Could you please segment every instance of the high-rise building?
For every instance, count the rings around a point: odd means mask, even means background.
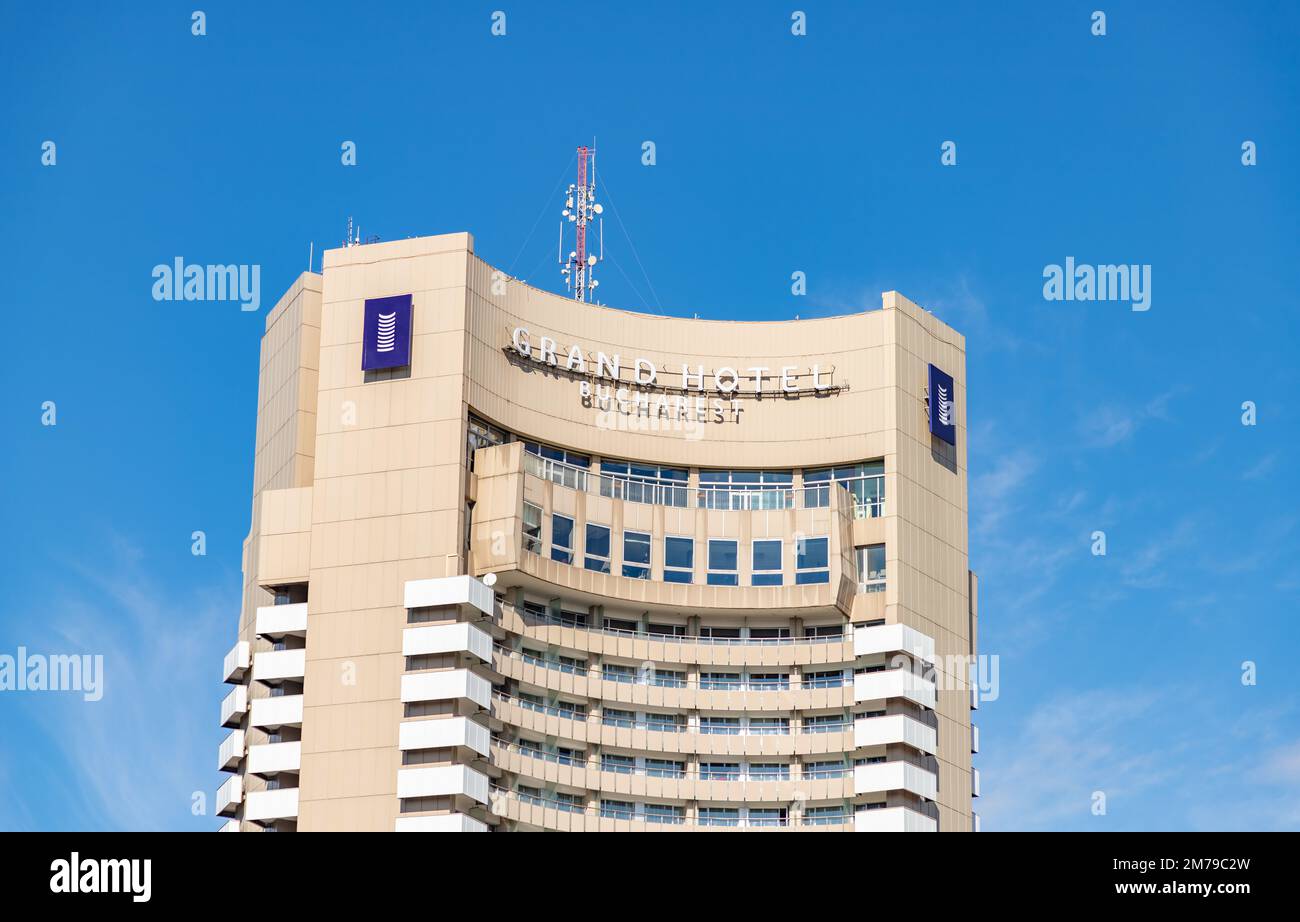
[[[476,256],[468,233],[331,249],[319,273],[303,273],[268,315],[262,339],[251,530],[245,544],[243,605],[237,640],[225,660],[220,769],[230,774],[216,796],[226,829],[435,831],[753,829],[963,832],[976,827],[969,663],[976,646],[976,578],[968,571],[965,339],[899,293],[885,292],[881,311],[786,322],[716,322],[630,313],[547,293],[510,278]]]

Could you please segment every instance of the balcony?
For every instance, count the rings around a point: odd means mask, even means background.
[[[981,831],[981,820],[979,814],[972,812],[972,827],[971,831],[977,833]]]
[[[897,806],[891,807],[856,811],[854,815],[854,828],[856,832],[937,832],[938,825],[936,820],[907,807]]]
[[[454,748],[467,748],[485,757],[490,753],[490,731],[483,725],[463,717],[427,719],[403,722],[399,727],[399,750],[408,750]]]
[[[463,698],[474,702],[484,709],[490,708],[492,691],[490,683],[485,679],[465,669],[406,674],[401,677],[401,700],[405,703],[412,702],[454,700]]]
[[[224,739],[219,748],[218,770],[227,771],[232,771],[237,769],[245,754],[245,732],[240,729],[235,729]]]
[[[972,797],[981,797],[980,777],[980,773],[978,769],[972,767],[971,771],[972,793]]]
[[[223,670],[223,682],[230,683],[237,683],[242,681],[250,665],[251,647],[249,641],[238,641],[224,657]]]
[[[472,654],[484,663],[491,664],[493,644],[491,636],[480,628],[468,623],[461,622],[406,628],[403,632],[403,656],[409,656],[464,652]]]
[[[904,744],[925,753],[933,755],[937,750],[937,730],[905,715],[898,714],[869,718],[860,718],[855,721],[855,746],[860,747]]]
[[[250,792],[247,796],[244,811],[244,819],[249,821],[266,822],[284,819],[296,819],[298,815],[299,799],[299,791],[296,787]]]
[[[301,681],[305,674],[305,649],[293,649],[289,650],[265,651],[257,653],[253,659],[253,680],[265,682],[278,682],[286,680]]]
[[[276,605],[259,607],[256,611],[255,630],[259,636],[276,639],[289,635],[302,637],[306,635],[308,615],[306,602],[292,604]]]
[[[301,743],[297,741],[276,743],[255,744],[248,747],[248,772],[260,775],[273,775],[282,772],[299,772],[301,764]]]
[[[485,775],[464,765],[445,765],[439,766],[401,768],[398,773],[397,796],[402,799],[409,798],[451,796],[464,796],[483,804],[489,803],[489,782]]]
[[[935,709],[937,695],[936,686],[933,680],[906,669],[894,669],[875,672],[855,674],[854,679],[854,696],[857,703],[895,698],[902,698],[929,709]]]
[[[891,624],[856,627],[854,631],[854,656],[901,652],[907,653],[917,659],[931,664],[935,662],[935,642],[932,638],[908,626],[896,623]]]
[[[492,589],[474,577],[465,575],[440,578],[408,581],[404,584],[404,604],[407,609],[424,608],[456,607],[463,613],[476,612],[490,618],[494,612],[494,597]]]
[[[248,698],[248,686],[240,684],[234,687],[221,703],[220,725],[224,727],[233,727],[238,726],[247,710]]]
[[[487,832],[488,828],[485,823],[461,813],[452,813],[432,816],[403,816],[396,819],[395,832],[432,832],[436,833],[467,832]]]
[[[973,755],[979,752],[980,737],[979,726],[972,723],[971,728],[971,751]]]
[[[254,727],[272,729],[284,726],[301,727],[303,716],[303,695],[287,695],[254,699],[251,703],[250,725]]]
[[[913,764],[901,761],[888,761],[855,766],[855,794],[873,794],[899,790],[908,792],[927,800],[935,800],[937,793],[937,779],[934,773]]]
[[[243,801],[243,775],[236,774],[231,777],[218,788],[215,799],[215,807],[217,815],[224,816],[232,816]]]

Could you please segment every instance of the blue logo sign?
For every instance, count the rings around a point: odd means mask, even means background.
[[[364,312],[363,353],[363,371],[409,366],[411,358],[412,296],[407,294],[366,300]]]
[[[955,402],[955,388],[952,376],[929,364],[927,400],[930,433],[952,446],[956,445]]]

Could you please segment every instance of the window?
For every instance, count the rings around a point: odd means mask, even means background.
[[[807,626],[805,629],[805,638],[816,638],[831,639],[843,637],[843,624],[836,624],[834,625],[827,625]]]
[[[573,720],[586,720],[586,705],[564,701],[557,701],[555,705],[555,711],[558,716]]]
[[[832,485],[838,485],[848,489],[853,498],[855,517],[878,517],[883,514],[884,487],[883,460],[852,465],[803,472],[805,507],[829,507]]]
[[[708,543],[708,566],[707,583],[711,585],[732,586],[738,585],[737,572],[737,541],[724,539],[710,539]]]
[[[660,636],[680,637],[685,636],[685,625],[663,624],[658,624],[650,623],[647,627],[647,633],[651,635]]]
[[[807,717],[804,718],[804,732],[809,733],[837,732],[845,729],[847,725],[843,714],[832,714]]]
[[[680,507],[687,507],[687,483],[689,475],[687,470],[644,463],[603,459],[601,463],[600,480],[600,495],[618,498],[631,502]]]
[[[646,822],[650,823],[671,824],[680,824],[684,822],[684,806],[647,803],[645,807]]]
[[[647,730],[659,732],[684,732],[686,728],[686,715],[678,714],[648,713],[646,717]]]
[[[840,824],[848,821],[848,813],[842,805],[807,807],[804,816],[804,823],[811,825],[829,825]]]
[[[637,633],[639,626],[637,622],[623,619],[606,618],[602,621],[604,630],[625,633]]]
[[[758,827],[770,827],[785,826],[787,821],[787,812],[785,808],[752,808],[748,809],[748,825]]]
[[[883,591],[885,587],[886,575],[885,545],[878,544],[862,547],[857,547],[855,551],[861,592],[876,592]]]
[[[685,776],[685,766],[683,762],[674,760],[651,758],[646,758],[646,775],[650,777],[671,778],[679,778]]]
[[[715,640],[729,640],[740,639],[742,630],[738,627],[728,627],[706,626],[700,628],[700,637]]]
[[[778,539],[763,539],[753,541],[752,554],[752,572],[751,583],[755,586],[782,586],[782,541]]]
[[[741,772],[739,763],[727,762],[701,762],[700,767],[700,776],[702,780],[740,781]]]
[[[699,471],[699,504],[700,508],[741,510],[750,509],[784,509],[793,507],[792,473],[788,471]]]
[[[562,672],[577,675],[585,675],[587,671],[587,663],[585,659],[560,655],[558,658],[558,669]]]
[[[624,561],[622,571],[623,576],[636,579],[649,579],[651,571],[651,539],[649,534],[632,531],[624,531]]]
[[[471,414],[468,419],[467,434],[467,466],[469,470],[474,471],[474,452],[478,449],[503,444],[510,440],[505,432]]]
[[[520,784],[517,787],[516,792],[518,797],[522,802],[532,804],[538,805],[542,804],[541,790],[537,788]]]
[[[556,754],[556,760],[558,764],[567,765],[585,765],[586,759],[586,754],[584,750],[577,750],[565,747],[557,747]]]
[[[751,628],[749,632],[749,637],[753,640],[772,640],[788,638],[792,635],[789,628]]]
[[[555,513],[552,517],[551,558],[562,563],[569,564],[573,563],[573,540],[574,520],[570,517]]]
[[[790,731],[789,718],[781,717],[751,717],[749,721],[749,735],[787,735]]]
[[[751,690],[766,691],[789,689],[789,675],[784,673],[762,673],[760,674],[750,674],[748,682],[748,686]]]
[[[838,688],[844,686],[844,675],[842,669],[833,671],[805,672],[803,676],[803,688]]]
[[[587,490],[589,457],[562,449],[530,442],[525,442],[525,471],[531,474],[569,488],[585,492]]]
[[[701,807],[698,812],[699,824],[703,826],[739,826],[740,818],[739,809],[731,807]]]
[[[683,671],[678,671],[659,669],[655,669],[651,678],[651,684],[657,687],[686,688],[686,675]]]
[[[739,673],[719,672],[702,672],[700,676],[700,686],[702,690],[739,690],[741,686],[741,677]]]
[[[748,775],[751,780],[771,781],[782,780],[790,780],[790,766],[785,763],[750,763]]]
[[[602,725],[626,728],[630,728],[635,726],[635,713],[630,711],[605,707],[602,713]]]
[[[631,820],[635,815],[635,808],[633,803],[625,801],[609,800],[602,799],[600,806],[600,815],[604,818]]]
[[[629,684],[634,684],[638,675],[635,667],[626,665],[604,664],[602,668],[602,680]]]
[[[692,538],[669,536],[665,538],[664,581],[678,583],[691,583],[693,579],[693,569],[694,563],[693,556],[694,542]]]
[[[701,716],[699,732],[703,734],[724,735],[740,735],[740,717],[717,717]]]
[[[573,813],[580,813],[585,811],[585,797],[582,795],[556,791],[554,796],[555,800],[554,804],[555,808],[561,811]]]
[[[584,550],[585,555],[584,564],[585,569],[598,572],[608,573],[610,569],[610,527],[592,523],[587,523],[586,528],[586,540]]]
[[[632,756],[608,754],[601,754],[601,771],[623,774],[634,774],[636,760]]]
[[[541,554],[542,544],[542,508],[534,504],[523,502],[523,541],[524,549],[533,553]]]
[[[843,777],[848,774],[848,767],[841,761],[817,761],[805,763],[802,772],[803,777],[813,779],[822,779]]]
[[[540,742],[525,738],[519,738],[517,745],[520,751],[531,756],[540,756],[543,752],[543,747]]]
[[[829,583],[828,547],[829,539],[825,537],[800,539],[796,544],[796,584]]]

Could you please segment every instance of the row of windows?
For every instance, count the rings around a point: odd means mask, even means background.
[[[551,612],[543,603],[525,600],[523,604],[523,613],[532,620],[566,627],[599,630],[606,632],[632,634],[649,638],[680,638],[689,642],[716,643],[758,643],[779,642],[796,639],[788,626],[754,626],[748,627],[700,625],[697,634],[687,636],[687,625],[649,622],[644,625],[637,621],[608,617],[595,620],[585,612],[560,609]],[[843,623],[818,625],[805,625],[799,638],[799,642],[834,641],[844,638],[845,627]]]
[[[745,824],[751,826],[785,826],[791,821],[786,807],[739,807],[699,806],[696,811],[696,822],[701,825],[734,826]],[[602,818],[628,820],[642,820],[648,823],[679,825],[686,823],[686,814],[684,805],[616,800],[601,798],[598,811]],[[572,813],[586,813],[586,799],[581,795],[560,791],[545,794],[540,788],[518,783],[515,793],[521,802]],[[851,817],[851,808],[841,804],[804,807],[802,811],[801,822],[813,825],[847,823]]]
[[[694,730],[703,735],[788,735],[792,733],[792,720],[789,716],[699,715]],[[599,721],[605,726],[661,732],[686,732],[690,727],[687,715],[679,713],[638,712],[604,706]],[[520,691],[513,699],[524,709],[577,721],[588,721],[589,711],[586,704],[561,700],[548,704],[541,696]],[[832,733],[852,729],[854,717],[843,713],[804,716],[799,724],[799,733]]]
[[[549,659],[544,652],[523,648],[518,654],[520,659],[528,664],[584,677],[596,675],[604,681],[668,688],[686,688],[689,684],[686,671],[663,668],[606,663],[601,665],[598,671],[591,669],[584,657],[560,655]],[[755,672],[706,671],[699,674],[698,685],[701,690],[748,690],[753,691],[790,690],[792,677],[789,673]],[[850,670],[808,670],[799,675],[802,689],[823,689],[844,687],[850,683]]]
[[[799,777],[811,780],[821,780],[846,777],[851,773],[853,764],[864,764],[873,760],[816,759],[800,762],[727,762],[715,761],[701,762],[696,771],[689,771],[686,760],[664,757],[647,756],[643,757],[614,753],[602,753],[599,757],[600,771],[618,774],[640,775],[656,778],[682,779],[695,774],[706,780],[789,780],[797,768]],[[584,750],[558,745],[549,749],[541,742],[521,737],[514,745],[519,752],[531,758],[571,767],[589,767],[589,753]],[[510,744],[493,741],[509,749]]]
[[[585,569],[603,573],[611,573],[611,530],[609,526],[587,522],[581,554],[575,546],[575,519],[555,512],[552,517],[550,558],[559,562],[572,565],[579,556]],[[829,538],[811,537],[793,541],[795,584],[816,584],[829,582]],[[783,539],[754,539],[750,549],[751,586],[781,586],[784,581],[783,567],[784,543]],[[706,580],[708,585],[739,586],[739,542],[734,539],[707,539]],[[663,540],[663,578],[665,582],[690,583],[694,581],[695,541],[691,537],[667,536]],[[622,576],[635,579],[650,579],[652,567],[652,536],[648,533],[629,530],[623,533]],[[524,549],[542,554],[542,509],[534,504],[523,503]]]

